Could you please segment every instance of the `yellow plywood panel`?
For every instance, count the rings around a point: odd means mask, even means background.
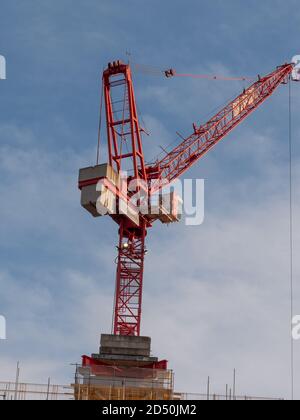
[[[173,392],[171,389],[157,388],[146,387],[144,388],[128,387],[100,386],[78,385],[74,385],[75,399],[78,400],[173,400]]]
[[[258,97],[258,93],[256,92],[255,88],[250,88],[245,94],[240,96],[238,100],[234,102],[232,108],[234,118],[235,117],[239,116],[247,107],[255,103]]]

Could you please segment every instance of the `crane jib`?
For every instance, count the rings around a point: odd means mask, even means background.
[[[275,71],[264,77],[259,79],[206,123],[198,128],[194,125],[194,133],[177,146],[176,148],[161,159],[156,165],[147,168],[149,178],[164,179],[170,182],[176,179],[192,166],[201,157],[209,150],[226,136],[229,132],[246,118],[266,100],[277,88],[281,83],[286,82],[293,71],[295,66],[294,64],[287,64],[278,67]],[[159,188],[157,183],[156,187],[154,186],[153,192]]]

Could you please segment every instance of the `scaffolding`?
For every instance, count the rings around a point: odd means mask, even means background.
[[[35,384],[29,383],[7,382],[0,382],[0,400],[74,400],[74,389],[70,386],[49,384]]]
[[[77,399],[86,400],[147,400],[200,401],[210,400],[215,401],[280,401],[284,400],[279,398],[257,397],[244,395],[234,396],[217,394],[183,393],[172,391],[172,386],[166,382],[162,378],[155,383],[145,381],[143,387],[136,388],[128,379],[120,386],[107,385],[103,383],[95,383],[92,376],[90,384],[83,384],[82,377],[78,371],[78,383],[71,385],[37,384],[30,383],[0,382],[0,400],[73,400]]]
[[[172,370],[129,367],[124,367],[108,365],[106,366],[101,365],[97,366],[89,367],[76,366],[75,383],[73,384],[75,400],[173,400],[173,394],[174,376]]]
[[[190,393],[178,393],[174,394],[174,400],[176,396],[177,396],[179,400],[183,400],[204,401],[208,400],[211,401],[282,401],[285,400],[280,398],[258,397],[246,395],[239,395],[235,396],[228,394],[210,394]]]

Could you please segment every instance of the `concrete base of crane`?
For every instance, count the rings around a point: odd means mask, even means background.
[[[149,337],[123,336],[117,335],[102,334],[101,336],[99,353],[91,355],[93,359],[105,362],[119,361],[128,366],[133,365],[137,366],[149,363],[154,363],[158,361],[158,357],[151,357],[151,338]]]

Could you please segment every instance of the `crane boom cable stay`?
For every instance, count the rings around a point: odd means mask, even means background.
[[[252,77],[242,76],[238,77],[218,75],[198,74],[184,74],[176,73],[175,71],[174,77],[187,77],[197,79],[219,80],[228,81],[252,81],[256,78]]]
[[[251,81],[255,80],[255,77],[245,76],[239,76],[239,77],[224,75],[197,74],[189,73],[178,73],[174,69],[162,70],[156,67],[150,66],[134,63],[133,68],[135,71],[154,76],[173,77],[188,78],[201,79],[212,80],[235,81]]]
[[[96,162],[97,166],[99,164],[100,156],[100,151],[101,135],[102,117],[103,100],[104,90],[103,80],[102,78],[101,89],[101,93],[99,115],[98,133],[97,146],[97,155]]]

